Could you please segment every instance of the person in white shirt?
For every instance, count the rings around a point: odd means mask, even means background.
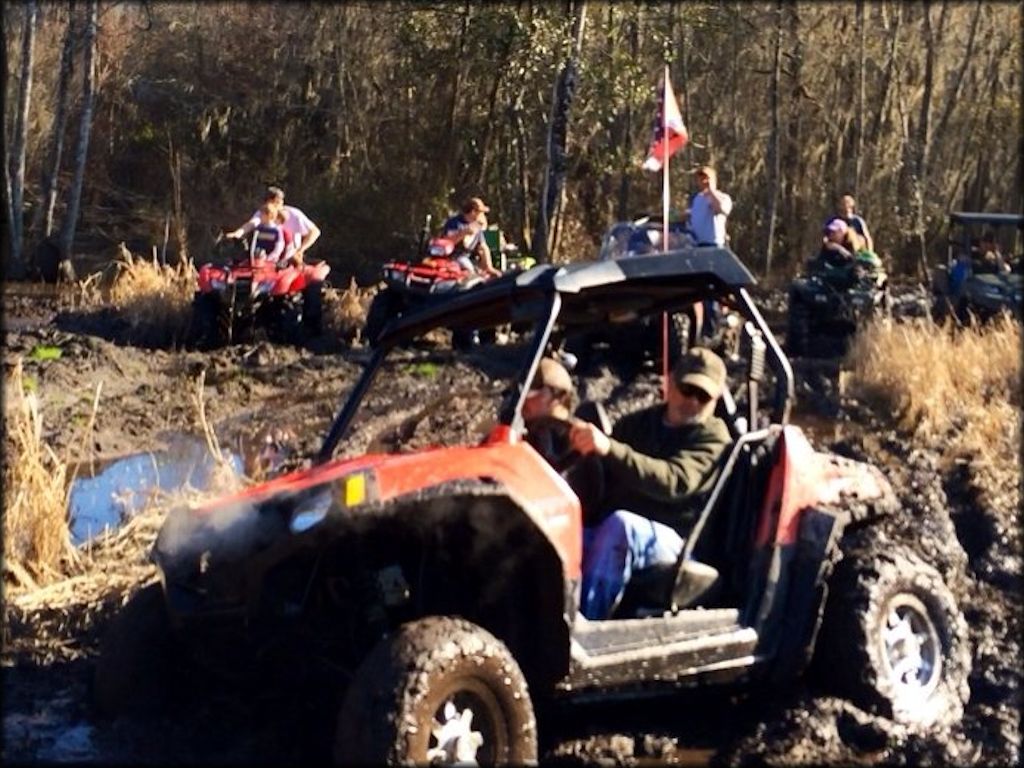
[[[692,195],[687,213],[689,230],[698,246],[723,246],[727,243],[726,220],[733,207],[732,197],[717,188],[717,174],[714,168],[707,166],[700,166],[695,173],[698,191]]]
[[[301,265],[305,254],[321,235],[321,230],[304,212],[293,206],[284,205],[284,190],[275,186],[269,186],[264,194],[264,204],[269,205],[279,212],[282,220],[281,226],[286,231],[286,242],[290,241],[286,247],[283,259],[291,258],[297,265]],[[260,214],[258,209],[249,220],[235,230],[225,233],[226,238],[239,238],[252,231],[260,224]]]

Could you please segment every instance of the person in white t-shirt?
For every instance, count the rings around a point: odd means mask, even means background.
[[[726,220],[733,207],[732,197],[717,188],[717,174],[714,168],[707,166],[700,166],[695,173],[698,191],[691,196],[687,214],[689,230],[698,246],[723,246],[727,243]]]
[[[282,227],[286,233],[286,241],[290,240],[282,260],[290,258],[299,266],[303,263],[304,255],[321,235],[321,230],[304,212],[293,206],[284,205],[284,190],[275,186],[269,186],[264,196],[264,204],[272,206],[278,212]],[[260,215],[258,211],[240,227],[224,234],[228,238],[239,238],[252,231],[260,224]]]

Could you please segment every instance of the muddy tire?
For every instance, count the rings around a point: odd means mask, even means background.
[[[817,669],[820,676],[850,698],[857,705],[901,723],[924,728],[942,728],[960,720],[969,694],[968,680],[971,664],[967,625],[950,590],[936,570],[906,550],[875,550],[852,552],[839,563],[829,583],[830,592],[822,632],[817,643]]]
[[[505,645],[483,629],[460,618],[432,617],[408,623],[378,643],[357,671],[343,700],[336,731],[335,758],[340,763],[377,764],[418,764],[467,761],[479,764],[523,764],[537,761],[537,741],[535,717],[525,678]]]
[[[789,300],[789,308],[786,341],[786,349],[788,354],[792,356],[801,356],[806,355],[809,347],[810,317],[808,308],[796,295],[791,293]]]
[[[307,336],[313,337],[318,336],[322,333],[323,325],[323,281],[313,281],[303,289],[302,302],[302,329]]]
[[[363,334],[363,338],[369,346],[375,347],[379,336],[387,323],[395,316],[401,314],[401,299],[388,289],[383,289],[377,293],[372,301],[367,313]]]
[[[196,346],[205,349],[213,348],[221,345],[218,317],[220,301],[217,295],[212,293],[203,294],[197,292],[192,302],[192,316],[190,334],[191,340]]]
[[[150,584],[135,594],[116,615],[102,639],[93,677],[93,700],[98,712],[105,716],[144,714],[157,714],[164,710],[170,701],[171,685],[175,677],[173,639],[160,584]]]

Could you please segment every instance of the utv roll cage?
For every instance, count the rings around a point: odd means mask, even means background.
[[[328,432],[317,459],[318,463],[329,461],[356,414],[385,357],[391,349],[436,328],[491,328],[510,323],[518,326],[531,325],[533,334],[525,369],[520,372],[517,387],[501,406],[497,423],[516,429],[522,427],[520,411],[533,375],[557,327],[562,334],[579,327],[632,321],[647,314],[682,311],[708,297],[729,303],[745,318],[744,334],[753,346],[748,376],[749,427],[757,426],[757,384],[762,380],[765,363],[774,371],[776,384],[770,415],[771,423],[786,425],[795,391],[791,366],[747,291],[757,281],[731,249],[703,247],[599,262],[579,262],[567,265],[538,265],[522,273],[504,276],[452,297],[447,301],[406,313],[388,323],[380,334],[375,351]]]

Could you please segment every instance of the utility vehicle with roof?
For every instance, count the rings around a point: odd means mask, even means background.
[[[949,213],[946,254],[944,260],[932,270],[933,316],[939,321],[952,314],[961,322],[967,322],[972,315],[982,321],[1006,312],[1019,320],[1024,316],[1024,262],[1019,254],[1024,223],[1024,215],[1013,213],[985,212],[960,212]],[[979,241],[984,232],[991,233],[1008,255],[1018,249],[1018,258],[1008,258],[1002,263],[987,263],[979,249]]]
[[[337,696],[333,751],[338,761],[364,763],[526,763],[538,760],[537,704],[659,694],[681,687],[781,683],[817,665],[831,688],[886,716],[922,729],[961,717],[970,663],[964,617],[939,573],[912,551],[875,538],[878,523],[899,508],[885,476],[870,465],[816,451],[789,418],[795,387],[789,362],[747,292],[755,280],[729,249],[686,248],[656,255],[559,266],[541,264],[391,320],[330,428],[314,464],[214,502],[169,513],[152,551],[161,579],[130,601],[104,638],[95,678],[96,703],[109,712],[151,704],[179,678],[155,658],[168,647],[221,671],[231,668],[247,680],[265,680],[276,665],[292,677],[315,666],[314,683]],[[532,446],[521,411],[542,356],[557,352],[567,336],[593,324],[607,325],[684,309],[710,296],[726,301],[744,316],[742,358],[732,366],[729,389],[717,405],[734,438],[677,564],[636,572],[611,619],[590,622],[579,613],[584,506],[609,481],[595,464],[570,456],[556,468]],[[402,422],[366,446],[375,387],[392,385],[399,375],[418,377],[416,394],[397,406],[412,411],[425,401],[418,382],[440,383],[439,412],[455,414],[461,388],[494,397],[489,428],[459,445],[433,446],[437,430],[428,424],[425,444],[400,446],[412,431]],[[487,328],[511,323],[529,326],[516,343],[444,357],[407,341],[441,327]],[[607,415],[593,402],[577,412],[606,428]],[[476,365],[488,369],[477,383],[462,386]]]

